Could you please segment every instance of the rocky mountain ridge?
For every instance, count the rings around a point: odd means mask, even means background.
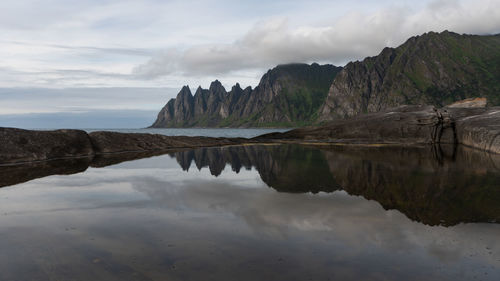
[[[362,61],[350,62],[343,68],[330,65],[306,64],[280,65],[268,71],[255,89],[248,87],[243,89],[237,83],[228,93],[219,81],[214,81],[208,90],[199,87],[193,96],[188,86],[183,87],[176,98],[169,101],[159,114],[157,119],[151,127],[159,128],[172,127],[296,127],[352,117],[364,113],[380,112],[386,109],[403,105],[432,105],[439,108],[467,98],[487,98],[489,105],[500,105],[500,35],[464,35],[446,31],[440,33],[432,32],[410,38],[398,48],[384,48],[378,56],[366,58]]]
[[[218,80],[211,83],[209,89],[198,88],[193,96],[188,86],[184,86],[175,99],[171,99],[159,113],[157,119],[151,127],[155,128],[170,127],[224,127],[277,126],[298,126],[310,124],[316,119],[318,111],[326,96],[329,87],[335,76],[342,68],[331,65],[320,65],[315,63],[311,65],[305,64],[296,64],[280,65],[270,70],[262,77],[258,86],[254,89],[247,87],[243,90],[238,83],[228,92]]]
[[[441,107],[466,98],[479,97],[487,98],[490,105],[500,105],[500,35],[483,36],[475,35],[462,35],[451,32],[446,31],[439,33],[431,32],[418,36],[412,37],[399,47],[395,48],[385,48],[378,56],[365,58],[363,61],[349,62],[334,80],[324,104],[321,109],[319,121],[347,118],[364,113],[371,113],[402,105],[430,105]]]

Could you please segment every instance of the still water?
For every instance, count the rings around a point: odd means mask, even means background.
[[[93,159],[79,159],[0,168],[0,280],[500,280],[500,200],[500,156],[462,148],[456,150],[428,147],[417,148],[309,147],[294,145],[255,145],[177,151],[162,155],[140,154],[122,154]]]
[[[144,128],[140,129],[84,129],[88,132],[99,131],[111,131],[125,133],[143,133],[158,134],[170,136],[197,136],[216,137],[235,138],[239,137],[244,138],[251,138],[268,133],[279,132],[285,132],[290,130],[293,128]]]

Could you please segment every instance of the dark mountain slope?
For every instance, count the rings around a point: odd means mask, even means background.
[[[324,105],[320,111],[320,120],[329,120],[337,118],[345,118],[368,112],[376,112],[389,108],[407,104],[428,104],[441,107],[456,101],[471,97],[486,97],[491,105],[500,105],[500,35],[489,36],[461,35],[446,31],[441,33],[430,32],[420,36],[413,37],[397,48],[386,48],[377,56],[367,58],[360,62],[351,62],[336,76],[330,88],[328,96]]]

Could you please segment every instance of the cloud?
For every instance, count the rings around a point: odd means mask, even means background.
[[[155,55],[148,61],[134,68],[133,74],[151,78],[178,73],[190,76],[201,76],[209,74],[224,74],[249,69],[265,69],[281,63],[300,62],[327,62],[342,65],[351,60],[357,60],[378,54],[385,46],[396,47],[410,37],[430,31],[441,31],[448,30],[462,33],[491,34],[500,32],[500,1],[496,0],[461,1],[457,0],[436,0],[418,10],[405,6],[391,6],[370,12],[352,11],[329,23],[320,26],[310,25],[293,26],[290,18],[283,17],[259,22],[242,37],[228,44],[211,44],[197,45],[184,49],[172,49]]]
[[[75,129],[88,128],[143,128],[151,125],[157,112],[153,110],[114,110],[108,109],[104,110],[86,109],[82,108],[68,112],[45,113],[25,114],[0,115],[0,126],[5,127],[11,127],[31,129],[36,128],[50,129],[69,128]]]
[[[133,69],[132,74],[141,77],[148,78],[152,78],[165,75],[171,74],[179,70],[178,62],[180,59],[180,52],[175,49],[169,49],[171,50],[166,50],[154,56],[146,63],[138,66]]]
[[[35,44],[28,42],[8,40],[0,40],[0,43],[17,45],[31,47],[31,48],[38,47],[42,47],[58,49],[74,51],[79,51],[97,53],[102,53],[106,55],[111,55],[109,54],[117,55],[121,55],[142,56],[140,57],[153,55],[155,51],[154,49],[140,48],[116,48],[106,47],[84,46],[77,46],[57,44],[47,44],[39,43]]]
[[[60,113],[77,112],[99,110],[145,110],[158,111],[170,98],[174,97],[178,90],[177,88],[75,88],[53,89],[27,88],[0,88],[0,96],[2,101],[0,104],[0,117],[4,115],[14,115],[33,113]],[[156,114],[151,114],[152,120]]]

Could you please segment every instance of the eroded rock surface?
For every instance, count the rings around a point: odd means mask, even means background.
[[[478,108],[447,108],[437,109],[432,106],[403,106],[382,112],[362,115],[355,118],[344,120],[336,120],[319,127],[309,127],[297,129],[284,133],[276,133],[268,134],[254,138],[259,141],[272,141],[276,140],[283,141],[307,141],[320,142],[386,144],[396,143],[401,144],[461,144],[491,152],[500,153],[500,107]]]
[[[191,137],[179,136],[169,136],[150,134],[143,134],[108,132],[95,132],[88,134],[84,131],[80,130],[69,130],[39,131],[10,128],[0,128],[0,165],[49,160],[82,157],[92,157],[98,154],[132,152],[159,151],[178,148],[188,148],[240,144],[248,139],[228,138]]]
[[[89,156],[94,153],[90,139],[85,131],[77,130],[33,131],[35,130],[27,130],[12,128],[0,128],[0,164],[8,163],[29,162],[42,160]]]
[[[127,152],[152,151],[159,150],[165,150],[175,148],[189,148],[209,146],[213,146],[239,144],[243,143],[247,139],[237,138],[221,138],[201,137],[169,136],[154,134],[130,133],[123,133],[103,131],[93,132],[89,134],[91,140],[96,154],[108,153]]]
[[[496,153],[500,153],[500,107],[493,107],[491,108],[471,108],[467,109],[449,108],[448,110],[454,118],[457,142],[468,146]]]

